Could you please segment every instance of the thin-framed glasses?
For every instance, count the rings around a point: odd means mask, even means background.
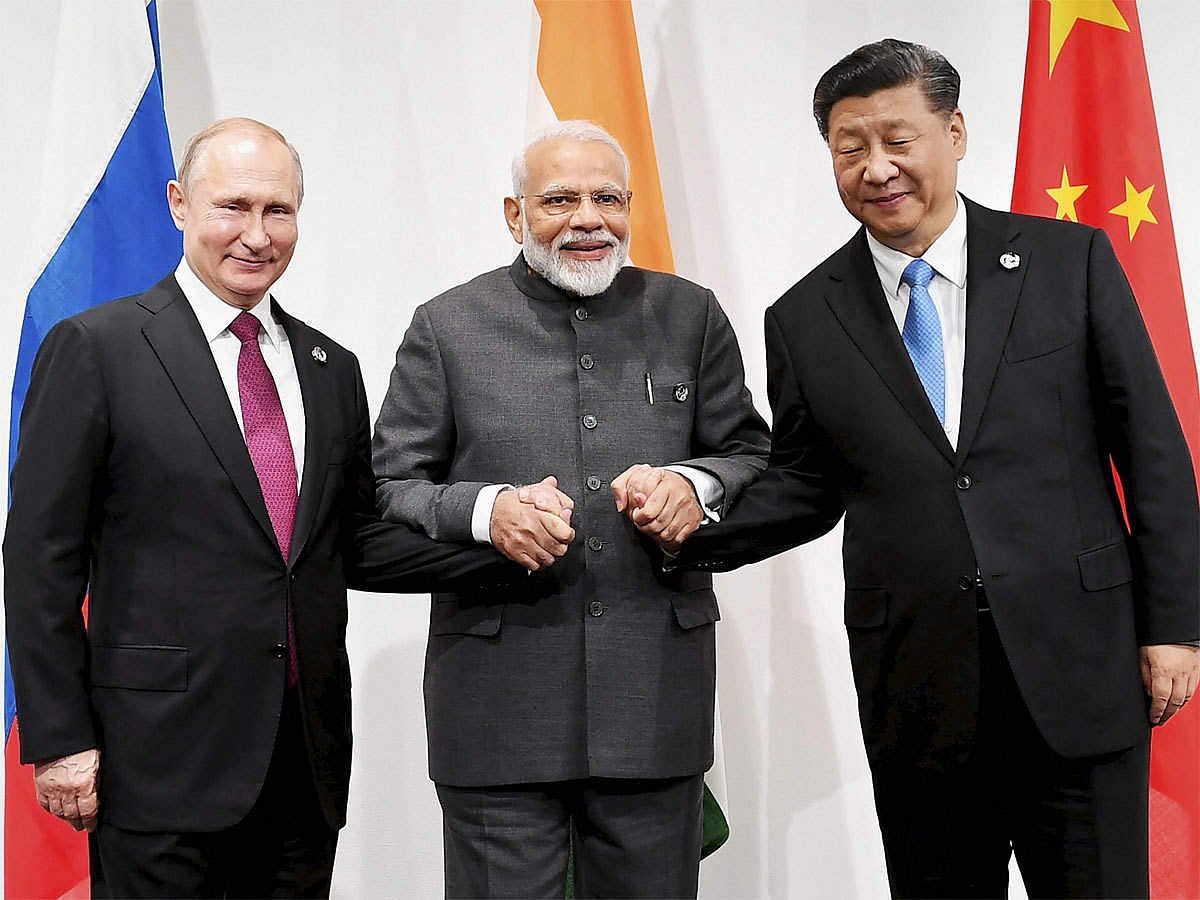
[[[578,209],[584,197],[589,198],[597,211],[604,215],[624,215],[628,213],[632,192],[609,189],[599,189],[588,194],[572,191],[553,191],[541,194],[522,195],[517,199],[533,199],[537,201],[539,211],[546,215],[555,216],[571,214]]]

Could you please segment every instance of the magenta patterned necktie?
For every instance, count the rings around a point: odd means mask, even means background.
[[[264,358],[259,343],[260,320],[248,313],[242,311],[228,328],[241,342],[237,371],[240,402],[245,438],[250,457],[259,481],[269,516],[283,559],[287,561],[297,502],[297,470],[286,421],[276,385]],[[289,610],[288,625],[289,652],[288,685],[295,685],[297,673],[292,624]]]

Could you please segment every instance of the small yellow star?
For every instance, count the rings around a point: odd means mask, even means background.
[[[1062,173],[1061,185],[1056,188],[1045,189],[1046,193],[1056,202],[1057,206],[1055,217],[1059,219],[1067,219],[1073,222],[1079,222],[1075,208],[1075,203],[1088,188],[1088,185],[1074,185],[1070,184],[1066,167],[1064,165]]]
[[[1050,0],[1050,25],[1049,29],[1050,43],[1050,75],[1052,76],[1057,59],[1069,35],[1078,21],[1082,20],[1119,29],[1128,32],[1130,28],[1113,0]]]
[[[1121,204],[1109,210],[1110,213],[1126,217],[1128,222],[1129,239],[1132,241],[1142,221],[1157,224],[1157,220],[1149,207],[1150,199],[1155,186],[1151,185],[1143,191],[1136,190],[1129,179],[1125,177],[1125,186],[1126,198]]]

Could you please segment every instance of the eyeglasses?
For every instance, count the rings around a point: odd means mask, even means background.
[[[555,191],[542,194],[522,195],[517,199],[533,198],[538,201],[538,210],[545,215],[556,216],[571,214],[578,209],[584,197],[589,198],[597,211],[604,215],[624,215],[628,213],[632,192],[607,189],[600,189],[588,194],[572,191]]]

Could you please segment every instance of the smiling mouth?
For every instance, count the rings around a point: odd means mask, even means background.
[[[228,258],[238,264],[249,267],[257,267],[265,265],[270,262],[270,259],[250,259],[232,256]]]
[[[884,208],[895,205],[908,196],[907,192],[897,192],[885,196],[869,199],[867,202]]]
[[[560,250],[573,256],[591,259],[603,257],[613,246],[609,241],[596,240],[592,241],[576,241],[565,243],[561,246]]]

